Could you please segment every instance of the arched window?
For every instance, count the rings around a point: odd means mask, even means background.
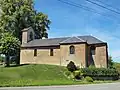
[[[69,49],[70,54],[75,54],[75,47],[74,46],[70,46]]]

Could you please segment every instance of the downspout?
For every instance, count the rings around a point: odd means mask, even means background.
[[[106,68],[108,68],[108,47],[106,42]]]

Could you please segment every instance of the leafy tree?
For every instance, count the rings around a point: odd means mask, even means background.
[[[0,63],[4,61],[4,57],[0,54]]]
[[[114,65],[113,59],[112,61],[112,56],[109,56],[108,61],[108,68],[114,68],[113,63]]]
[[[38,12],[34,9],[34,1],[32,0],[0,0],[0,6],[2,13],[1,11],[0,22],[0,27],[1,25],[0,30],[2,32],[7,32],[7,31],[11,33],[21,41],[21,37],[22,35],[21,30],[25,28],[27,28],[31,26],[32,26],[35,31],[36,35],[36,38],[48,37],[47,30],[48,29],[49,29],[50,20],[48,20],[48,16],[42,13]]]
[[[49,24],[52,22],[50,20],[48,20],[48,16],[43,14],[42,12],[38,12],[38,13],[36,13],[35,17],[34,17],[34,24],[33,24],[33,28],[34,28],[36,35],[36,37],[37,39],[44,37],[48,38],[48,33],[47,33],[47,29],[49,29]],[[48,28],[46,29],[46,28]]]
[[[18,51],[20,46],[20,43],[19,38],[18,40],[15,36],[14,38],[13,35],[9,33],[4,33],[3,35],[2,33],[2,38],[0,40],[0,45],[1,43],[0,47],[0,51],[3,55],[4,53],[6,57],[5,64],[6,62],[6,66],[9,66],[9,57],[12,55],[18,55]]]
[[[115,62],[114,65],[115,68],[119,73],[120,76],[120,63]]]
[[[22,34],[21,30],[25,28],[27,28],[31,26],[35,32],[35,38],[39,39],[43,37],[46,37],[47,39],[48,35],[47,31],[49,28],[49,26],[51,22],[50,21],[48,18],[49,17],[41,12],[37,12],[34,8],[34,0],[0,0],[0,11],[1,9],[0,14],[0,34],[3,33],[9,32],[10,33],[21,41],[22,41]],[[19,65],[19,61],[17,62]],[[17,52],[20,52],[20,48],[19,51]],[[1,39],[1,34],[0,37]],[[19,59],[19,57],[17,58]]]

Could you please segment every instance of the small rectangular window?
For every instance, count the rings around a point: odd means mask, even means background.
[[[53,49],[50,49],[50,56],[53,56]]]
[[[34,49],[34,56],[37,56],[37,49]]]

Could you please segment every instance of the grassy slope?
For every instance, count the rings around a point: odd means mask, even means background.
[[[65,77],[63,73],[65,69],[66,68],[62,67],[51,65],[26,65],[22,66],[16,67],[3,68],[5,67],[0,67],[0,87],[9,86],[36,86],[51,85],[64,85],[79,84],[88,84],[88,82],[81,82],[70,80],[69,80]],[[93,82],[96,83],[104,83],[102,82]]]
[[[0,86],[19,86],[26,85],[24,86],[29,85],[51,85],[57,83],[55,84],[60,84],[64,82],[65,84],[65,82],[69,83],[69,81],[72,82],[66,78],[63,73],[64,69],[64,67],[62,67],[51,65],[26,65],[24,66],[14,67],[6,68],[0,67]]]

